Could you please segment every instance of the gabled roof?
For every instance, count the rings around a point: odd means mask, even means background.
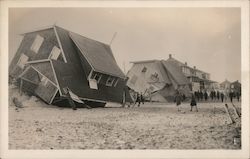
[[[69,35],[84,57],[95,71],[110,75],[115,76],[122,78],[125,78],[125,76],[117,64],[114,57],[109,45],[90,39],[75,33],[71,32],[70,31]]]
[[[178,85],[185,85],[190,83],[183,73],[182,72],[181,68],[179,66],[175,61],[167,60],[166,61],[162,60],[161,62],[167,71],[169,75],[173,78]]]

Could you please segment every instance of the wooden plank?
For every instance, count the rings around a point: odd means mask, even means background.
[[[67,63],[67,60],[63,49],[62,46],[61,42],[56,29],[56,26],[52,27],[54,28],[55,34],[59,45],[62,53],[63,58],[65,63]]]
[[[59,90],[59,94],[62,95],[62,94],[59,84],[57,76],[55,72],[55,71],[52,61],[50,59],[50,63],[53,71],[53,74],[55,78],[58,90]]]
[[[54,25],[51,25],[47,26],[34,29],[30,31],[25,32],[18,34],[24,36],[25,34],[30,33],[37,32],[38,31],[45,30],[53,28]]]
[[[28,66],[18,77],[18,78],[22,78],[20,77],[22,76],[32,67]]]
[[[235,123],[235,122],[231,116],[228,109],[228,105],[226,104],[225,103],[224,107],[229,118],[231,123]]]
[[[58,88],[58,86],[52,81],[44,75],[38,70],[34,67],[32,65],[31,67],[40,74],[48,79],[54,86]]]
[[[35,82],[30,80],[23,77],[21,77],[21,79],[26,81],[37,85],[37,83],[35,83]]]
[[[234,111],[238,118],[241,116],[236,107],[233,103],[232,104]]]
[[[49,103],[50,105],[52,103],[58,91],[58,87],[51,99]]]
[[[27,64],[39,63],[44,62],[49,62],[49,59],[41,59],[43,60],[38,60],[28,61]]]
[[[19,90],[19,93],[22,97],[22,90],[23,80],[21,78]]]

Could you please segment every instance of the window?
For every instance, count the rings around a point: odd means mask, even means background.
[[[57,59],[59,56],[61,51],[58,47],[54,46],[50,54],[49,58],[52,59],[57,60]]]
[[[46,87],[47,87],[49,80],[44,76],[42,76],[41,80],[41,84]]]
[[[35,53],[39,53],[38,52],[44,40],[44,38],[39,35],[37,35],[31,47],[31,50],[35,52]]]
[[[21,54],[21,55],[17,63],[18,66],[23,69],[25,65],[29,58],[29,57],[24,54]]]
[[[155,81],[153,82],[158,82],[159,80],[158,73],[156,71],[155,73],[151,75],[151,80]]]
[[[112,85],[115,80],[115,78],[110,76],[109,76],[106,82],[106,86],[112,86]]]
[[[147,71],[147,68],[145,67],[144,66],[141,72],[144,73]]]
[[[117,77],[117,79],[115,83],[114,86],[115,88],[118,83],[119,79]]]
[[[96,73],[92,73],[91,78],[92,79],[96,80],[98,84],[100,82],[102,75],[103,74],[98,73],[94,72]]]
[[[92,89],[98,89],[97,82],[95,79],[90,79],[89,82],[89,87]]]

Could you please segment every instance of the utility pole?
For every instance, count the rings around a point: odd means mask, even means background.
[[[116,36],[117,32],[114,33],[109,45],[111,45],[113,41]]]

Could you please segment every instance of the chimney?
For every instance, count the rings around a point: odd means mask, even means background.
[[[187,62],[185,62],[186,67],[187,66]]]
[[[172,58],[172,54],[169,54],[169,58]]]
[[[196,69],[196,66],[195,66],[192,68]]]

